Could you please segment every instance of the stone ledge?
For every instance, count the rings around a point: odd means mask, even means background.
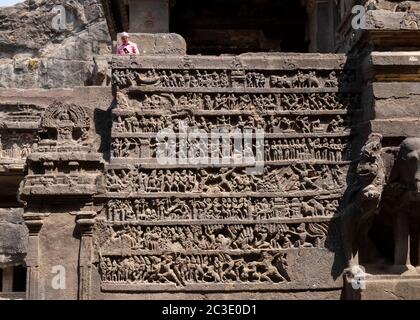
[[[372,77],[375,81],[394,82],[420,82],[420,51],[392,52],[379,52],[375,51],[368,55],[362,62],[362,68],[365,72],[364,77],[365,80],[371,80]]]
[[[155,34],[143,33],[130,33],[130,40],[138,45],[139,50],[141,55],[154,54],[164,54],[185,55],[187,51],[187,46],[185,41],[183,37],[178,34],[172,33],[159,33]]]
[[[420,131],[420,120],[417,118],[399,118],[401,119],[383,120],[384,119],[379,120],[375,120],[371,121],[371,128],[372,132],[379,133],[386,137],[416,137]]]
[[[132,68],[181,69],[196,69],[229,70],[233,69],[274,70],[329,70],[337,70],[341,69],[346,65],[353,65],[353,60],[349,59],[343,54],[323,54],[309,53],[305,54],[301,53],[261,53],[257,55],[253,54],[210,56],[205,56],[189,55],[185,56],[179,55],[169,55],[119,56],[115,55],[112,60],[112,68]]]
[[[26,293],[22,292],[11,292],[9,293],[0,293],[0,300],[25,300],[26,298]]]
[[[353,289],[350,278],[349,280],[345,275],[344,279],[345,293],[346,299],[355,300],[420,300],[420,276],[387,275],[382,276],[377,275],[375,276],[367,276],[362,282],[364,289]]]
[[[373,92],[375,99],[401,98],[406,98],[411,95],[420,95],[420,83],[406,82],[379,82],[377,83],[373,83]]]
[[[385,66],[406,65],[411,65],[420,66],[420,51],[414,51],[392,52],[387,51],[385,52],[372,52],[371,55],[372,64],[376,66]]]
[[[376,119],[403,118],[413,118],[420,117],[420,109],[419,105],[420,91],[420,83],[408,82],[392,82],[386,83],[380,82],[382,83],[374,83],[372,87],[373,91],[373,95],[375,99],[374,103],[374,107]]]

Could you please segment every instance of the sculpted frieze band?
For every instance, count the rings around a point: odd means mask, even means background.
[[[119,199],[109,200],[104,209],[104,214],[106,221],[115,222],[160,221],[193,220],[259,220],[326,217],[333,217],[338,214],[339,204],[339,196],[333,196],[303,197],[270,197],[254,198],[242,197],[186,198],[153,198]]]
[[[158,285],[171,284],[181,288],[189,284],[196,284],[217,283],[224,284],[247,283],[279,283],[291,281],[287,271],[287,254],[283,252],[273,252],[265,251],[258,254],[235,256],[222,253],[211,255],[189,255],[169,253],[162,256],[134,256],[126,258],[120,257],[102,257],[99,263],[99,268],[103,282],[133,284],[153,284]]]
[[[39,128],[39,123],[43,114],[44,109],[41,107],[36,105],[22,104],[4,104],[0,103],[0,128],[8,130],[18,129],[21,130],[33,130]]]
[[[189,169],[126,169],[109,169],[106,179],[106,187],[108,192],[114,192],[157,193],[161,192],[176,193],[200,193],[205,192],[209,193],[254,192],[293,192],[338,190],[344,188],[346,184],[346,178],[347,166],[333,165],[324,165],[300,163],[286,167],[280,168],[265,168],[265,174],[261,176],[248,175],[243,168],[225,168],[201,169],[197,171]]]
[[[177,110],[202,110],[217,111],[230,110],[257,111],[261,112],[268,111],[328,111],[354,109],[358,109],[359,94],[355,93],[335,92],[268,93],[210,93],[172,93],[168,92],[157,93],[144,91],[140,94],[133,95],[130,101],[124,101],[123,94],[120,94],[121,99],[118,110],[166,110],[170,111]]]
[[[0,132],[0,159],[6,159],[25,160],[28,155],[31,154],[36,147],[37,143],[39,140],[37,133],[19,133],[7,131]]]
[[[169,70],[153,69],[113,69],[113,82],[117,87],[122,88],[141,86],[153,86],[165,88],[227,88],[243,83],[243,87],[254,88],[332,88],[342,85],[353,84],[356,80],[356,75],[354,71],[347,70],[343,71],[339,70],[335,71],[307,70],[285,71],[279,73],[274,71],[221,70],[201,69]]]
[[[188,131],[195,130],[202,132],[210,133],[214,130],[218,130],[235,131],[248,129],[254,131],[257,129],[262,129],[268,133],[333,133],[349,131],[351,126],[351,122],[349,116],[344,115],[306,116],[301,115],[293,116],[281,116],[269,115],[265,116],[245,115],[206,115],[196,116],[177,114],[179,115],[163,115],[159,116],[143,115],[116,116],[113,128],[113,133],[157,133],[166,128],[178,133],[181,120]]]
[[[351,146],[348,137],[294,138],[287,138],[279,139],[278,138],[264,139],[264,162],[284,162],[297,161],[333,163],[351,160]],[[157,161],[158,153],[164,142],[157,142],[155,138],[148,138],[123,137],[112,139],[112,158],[123,158],[142,159],[150,163],[149,159]],[[233,139],[230,142],[231,147],[228,151],[225,145],[221,142],[216,146],[212,145],[203,149],[209,158],[229,158],[233,160],[236,154],[244,150],[236,149]],[[191,140],[187,140],[184,146],[188,152],[192,152],[199,147],[200,141]],[[179,142],[175,142],[170,148],[178,159],[186,151],[181,151]]]
[[[131,252],[150,251],[154,253],[172,251],[183,253],[194,251],[199,252],[215,250],[228,251],[253,251],[268,250],[310,248],[324,248],[327,237],[328,223],[299,223],[295,224],[235,224],[223,225],[215,224],[158,226],[133,226],[129,225],[119,226],[96,226],[101,234],[100,239],[105,239],[100,245],[102,252],[119,252],[127,249]]]

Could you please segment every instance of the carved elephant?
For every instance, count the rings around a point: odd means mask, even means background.
[[[420,138],[407,138],[401,143],[399,152],[398,157],[396,161],[390,178],[390,183],[398,183],[412,191],[420,192]]]
[[[394,233],[394,265],[410,265],[410,254],[409,250],[410,244],[410,227],[416,223],[419,223],[420,217],[420,138],[407,138],[401,143],[399,153],[392,170],[389,182],[395,196],[392,207],[392,214]],[[419,239],[418,232],[412,235],[415,239]]]

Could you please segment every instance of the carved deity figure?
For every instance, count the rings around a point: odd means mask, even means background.
[[[59,102],[55,102],[47,108],[41,122],[41,127],[47,132],[50,139],[56,140],[61,142],[82,141],[87,139],[88,133],[90,126],[90,120],[85,110],[80,106],[73,104],[66,104]]]

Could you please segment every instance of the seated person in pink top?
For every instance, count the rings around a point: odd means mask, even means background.
[[[125,32],[124,31],[121,35],[121,39],[122,43],[117,49],[117,54],[120,55],[136,55],[140,53],[136,44],[129,41],[129,34]]]

